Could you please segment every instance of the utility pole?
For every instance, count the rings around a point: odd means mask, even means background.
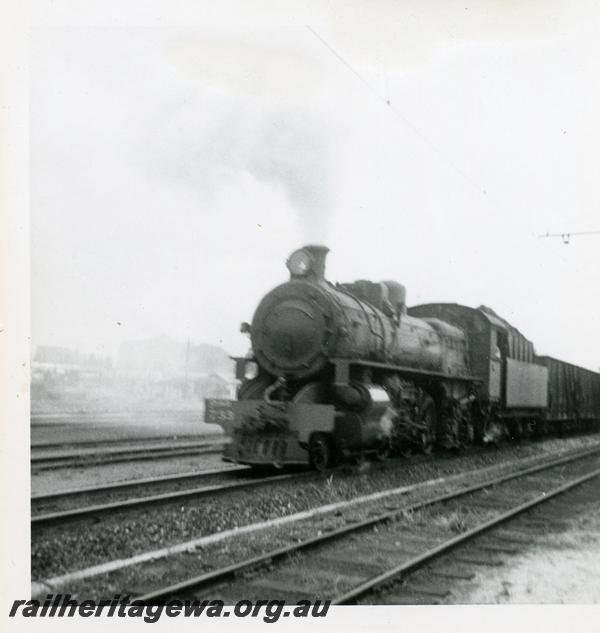
[[[190,340],[188,336],[186,345],[185,362],[185,368],[184,389],[185,399],[188,399],[189,393],[188,377],[189,363]]]
[[[593,235],[600,234],[600,230],[595,230],[591,231],[574,232],[554,233],[548,233],[537,236],[540,238],[549,238],[560,237],[563,241],[564,244],[569,244],[571,237],[587,235]]]

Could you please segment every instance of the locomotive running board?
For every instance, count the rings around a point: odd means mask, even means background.
[[[364,360],[336,359],[332,359],[335,371],[335,377],[334,381],[336,386],[344,386],[348,384],[350,377],[350,366],[358,366],[404,373],[409,375],[439,378],[478,383],[482,382],[482,379],[472,376],[465,376],[453,375],[440,372],[420,369],[409,367]]]

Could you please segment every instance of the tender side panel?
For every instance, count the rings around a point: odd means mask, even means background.
[[[516,360],[508,358],[506,362],[506,408],[546,408],[548,404],[548,369],[544,366]]]

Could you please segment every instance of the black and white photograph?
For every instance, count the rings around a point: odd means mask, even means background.
[[[2,255],[6,291],[18,274],[25,295],[7,292],[0,314],[0,346],[16,336],[23,356],[10,357],[5,404],[19,406],[20,416],[2,419],[2,427],[18,424],[19,442],[3,446],[7,513],[24,542],[10,551],[10,566],[28,577],[28,593],[4,591],[9,624],[59,627],[63,619],[200,625],[238,630],[250,626],[331,626],[337,614],[365,613],[367,607],[386,606],[379,628],[416,630],[419,612],[441,619],[444,605],[459,605],[467,616],[476,605],[600,605],[600,7],[594,2],[365,1],[315,4],[254,2],[162,8],[125,3],[123,12],[89,3],[89,13],[66,2],[34,4],[25,36],[27,102],[20,111],[27,127],[25,197],[6,235],[20,231],[21,259]]]

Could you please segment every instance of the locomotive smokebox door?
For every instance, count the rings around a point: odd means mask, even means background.
[[[293,252],[287,260],[286,265],[290,273],[292,279],[297,278],[306,278],[315,281],[325,281],[325,264],[326,258],[329,248],[321,245],[308,245]]]

